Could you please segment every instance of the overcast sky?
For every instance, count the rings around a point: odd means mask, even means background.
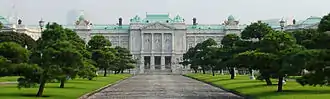
[[[12,5],[15,4],[15,9],[18,15],[23,18],[23,23],[28,24],[37,24],[37,22],[42,16],[45,21],[52,21],[66,24],[68,12],[74,10],[84,10],[87,18],[95,24],[116,24],[118,18],[121,17],[124,19],[124,23],[128,23],[129,19],[136,15],[140,15],[141,17],[145,17],[146,12],[153,13],[170,13],[171,17],[173,17],[178,14],[185,18],[186,22],[190,24],[193,17],[196,17],[199,24],[217,24],[223,22],[229,15],[233,15],[243,23],[250,23],[251,21],[287,17],[293,17],[299,20],[305,19],[311,16],[322,16],[330,12],[330,0],[0,0],[0,15],[7,17],[12,11]]]

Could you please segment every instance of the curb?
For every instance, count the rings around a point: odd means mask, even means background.
[[[196,78],[191,77],[184,75],[182,76],[189,78],[202,82],[210,85],[221,89],[228,92],[232,93],[236,95],[244,98],[245,99],[256,99],[252,96],[243,94],[235,90],[233,90],[227,89],[219,85],[212,84],[212,83],[200,80]]]
[[[94,95],[94,94],[99,92],[107,88],[117,84],[123,81],[133,77],[135,75],[132,75],[132,76],[124,78],[124,79],[119,80],[115,82],[102,87],[93,91],[83,95],[78,98],[79,99],[86,99],[91,96]]]

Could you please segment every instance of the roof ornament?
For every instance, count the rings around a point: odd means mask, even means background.
[[[131,19],[130,18],[130,22],[132,22],[136,23],[141,22],[141,18],[137,15],[135,16]]]
[[[184,19],[180,16],[178,15],[173,18],[173,22],[180,23],[184,22]]]

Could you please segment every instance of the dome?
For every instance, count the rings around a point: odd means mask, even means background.
[[[84,21],[85,19],[84,15],[80,15],[78,19],[80,21]]]
[[[9,24],[9,22],[5,17],[1,16],[0,17],[0,22],[3,24]]]
[[[228,20],[235,20],[234,16],[230,15],[228,18]]]

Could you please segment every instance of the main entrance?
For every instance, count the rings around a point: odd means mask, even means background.
[[[144,70],[143,74],[172,74],[171,58],[173,57],[169,56],[144,56],[144,61],[143,66],[144,64]]]
[[[169,56],[144,56],[144,69],[147,70],[162,70],[171,69],[171,58],[173,57]]]

